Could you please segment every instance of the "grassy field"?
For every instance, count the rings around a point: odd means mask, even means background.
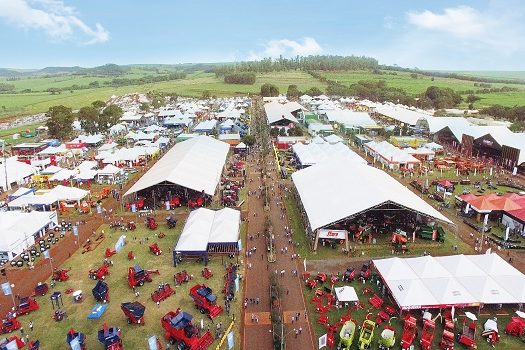
[[[199,324],[202,317],[194,307],[188,293],[190,287],[198,283],[204,283],[211,287],[218,298],[218,303],[224,306],[222,290],[224,283],[224,269],[221,258],[213,258],[208,267],[215,273],[211,279],[206,280],[201,276],[202,264],[193,262],[184,262],[178,268],[173,267],[171,251],[182,229],[182,222],[174,230],[167,230],[164,224],[160,222],[160,228],[154,232],[147,230],[141,222],[136,231],[127,233],[127,244],[122,251],[111,258],[114,263],[106,280],[110,287],[110,305],[99,321],[86,319],[95,302],[91,292],[95,282],[87,278],[88,270],[101,265],[105,248],[114,246],[121,233],[115,232],[107,226],[102,226],[106,233],[106,239],[92,252],[81,254],[81,249],[64,264],[63,268],[72,268],[68,282],[58,282],[54,289],[61,291],[68,318],[56,324],[51,318],[53,313],[49,296],[38,298],[40,310],[19,318],[27,332],[27,323],[32,319],[35,329],[30,334],[31,339],[40,339],[43,349],[66,349],[65,338],[68,329],[72,327],[87,334],[88,348],[98,349],[103,347],[97,340],[97,331],[105,322],[109,326],[117,326],[122,328],[124,349],[147,349],[147,337],[155,335],[161,339],[164,347],[163,330],[160,323],[161,317],[170,310],[174,311],[179,307],[193,315],[195,324]],[[174,287],[173,275],[184,269],[194,276],[193,281],[176,288],[176,294],[157,305],[151,300],[150,295],[160,282],[168,282]],[[146,269],[158,269],[161,275],[153,275],[153,282],[138,288],[140,295],[137,299],[127,284],[127,268],[136,263]],[[121,302],[138,300],[146,306],[145,326],[128,325],[120,306]],[[223,330],[230,324],[233,312],[237,321],[241,320],[240,313],[241,298],[237,296],[229,316],[224,312],[214,322],[223,322]],[[83,291],[85,299],[82,303],[74,303],[70,295],[63,293],[68,288],[79,289]],[[161,256],[154,256],[149,252],[148,245],[157,241],[163,252]],[[234,328],[236,349],[240,349],[239,322],[235,322]],[[207,319],[204,319],[205,329],[209,326],[213,334],[216,326]],[[128,261],[127,254],[130,250],[134,252],[136,260],[132,262]],[[163,231],[168,235],[162,239],[156,238],[154,234]],[[230,260],[225,257],[224,264]],[[147,236],[149,239],[140,244]],[[243,226],[243,238],[246,230]],[[217,346],[218,340],[213,345]]]
[[[456,73],[458,74],[478,77],[482,78],[503,79],[518,79],[525,80],[525,71],[454,71],[451,73]]]
[[[69,86],[73,84],[81,85],[96,80],[101,81],[109,78],[70,76],[42,78],[29,78],[7,83],[12,83],[16,85],[18,91],[28,88],[35,90],[41,89],[37,92],[10,94],[0,94],[0,118],[23,114],[28,114],[44,112],[51,106],[61,104],[76,109],[87,105],[96,100],[105,100],[114,95],[121,95],[136,92],[147,92],[151,91],[172,92],[185,96],[200,97],[204,91],[210,91],[211,95],[222,96],[229,96],[260,92],[260,86],[265,83],[272,83],[278,86],[281,92],[285,93],[289,84],[296,84],[302,91],[315,86],[323,89],[324,85],[306,73],[298,71],[289,71],[264,74],[258,74],[255,85],[226,84],[212,73],[199,72],[188,75],[185,79],[140,85],[134,85],[119,87],[108,87],[104,86],[99,88],[69,91],[65,91],[60,94],[52,95],[44,90],[51,87]]]
[[[388,71],[381,75],[377,75],[367,71],[347,71],[343,72],[337,72],[321,73],[330,80],[334,80],[346,85],[350,85],[362,80],[371,80],[376,81],[381,80],[385,80],[388,86],[404,89],[408,94],[415,95],[423,93],[429,86],[437,86],[443,88],[451,88],[457,91],[476,90],[481,88],[474,86],[475,82],[456,79],[436,77],[432,81],[430,76],[419,75],[417,79],[412,78],[408,72],[395,72],[395,75]],[[482,99],[473,105],[477,108],[498,104],[506,106],[522,105],[525,100],[525,85],[515,84],[490,83],[491,87],[498,88],[505,86],[517,87],[520,91],[505,93],[476,94]]]

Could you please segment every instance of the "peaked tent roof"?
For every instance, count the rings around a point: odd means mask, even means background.
[[[342,161],[335,157],[296,172],[291,176],[296,187],[307,215],[311,229],[314,230],[388,202],[393,203],[448,223],[452,222],[422,199],[383,171],[357,162]],[[349,200],[349,198],[359,198],[359,200]]]
[[[205,191],[206,194],[213,195],[220,179],[229,149],[229,144],[223,142],[207,136],[198,136],[177,144],[173,147],[145,174],[124,194],[127,195],[139,191],[166,181],[197,191]]]
[[[452,278],[442,277],[438,277],[434,278],[426,278],[421,280],[425,286],[440,303],[448,305],[469,304],[478,303],[478,300],[473,296],[456,280]]]

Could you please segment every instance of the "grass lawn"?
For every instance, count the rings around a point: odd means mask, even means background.
[[[168,230],[163,222],[159,222],[160,228],[155,231],[148,231],[139,219],[137,231],[127,232],[127,244],[122,251],[111,258],[114,263],[106,280],[110,287],[110,305],[100,320],[88,320],[87,315],[95,304],[91,291],[96,282],[87,278],[88,270],[99,267],[102,262],[106,247],[113,247],[120,235],[120,231],[114,231],[107,226],[102,226],[106,233],[106,239],[92,252],[81,254],[81,249],[70,258],[62,267],[71,268],[70,279],[66,282],[58,282],[53,289],[61,291],[68,318],[60,322],[56,322],[51,319],[52,311],[49,295],[38,298],[40,310],[19,318],[27,332],[27,323],[32,320],[36,329],[30,333],[32,339],[40,339],[43,349],[61,349],[66,347],[65,338],[67,330],[71,327],[86,334],[88,338],[89,348],[97,349],[102,348],[97,339],[97,331],[105,322],[110,326],[116,325],[122,329],[124,348],[129,349],[147,349],[147,337],[155,335],[162,339],[164,332],[160,323],[161,317],[170,310],[174,311],[179,307],[193,315],[195,324],[199,324],[202,317],[194,307],[188,293],[191,286],[198,283],[204,283],[211,287],[218,298],[218,303],[224,305],[222,292],[225,270],[222,263],[227,263],[230,259],[213,258],[208,266],[215,275],[207,281],[201,276],[202,264],[193,262],[185,262],[174,269],[170,252],[182,230],[182,222],[174,229]],[[176,288],[176,294],[161,303],[159,308],[151,299],[150,295],[160,282],[168,282],[174,287],[173,274],[185,270],[194,276],[193,281]],[[158,269],[161,275],[153,275],[153,282],[138,288],[140,295],[137,299],[127,283],[127,268],[137,263],[145,269]],[[121,302],[138,300],[146,306],[145,326],[128,325],[120,306]],[[85,298],[82,303],[74,303],[70,295],[63,293],[68,288],[79,289],[83,291]],[[240,320],[241,299],[238,294],[231,308],[236,320]],[[159,257],[149,253],[148,245],[157,241],[163,252]],[[223,312],[214,322],[223,322],[223,329],[230,324],[232,317]],[[236,321],[234,328],[236,349],[240,348],[239,323]],[[128,261],[127,254],[131,249],[135,254],[136,260],[132,262]],[[155,233],[164,232],[168,235],[162,239],[155,238]],[[209,326],[214,331],[214,324],[205,318],[205,327]],[[150,238],[145,244],[140,244],[140,239]],[[213,345],[217,346],[218,340]],[[244,226],[242,232],[246,232]]]

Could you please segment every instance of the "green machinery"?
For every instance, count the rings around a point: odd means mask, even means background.
[[[423,239],[430,240],[435,240],[439,242],[444,242],[445,238],[445,233],[444,229],[440,226],[435,225],[437,226],[433,227],[428,225],[422,225],[416,232],[416,237]]]
[[[347,320],[343,325],[340,331],[340,338],[339,347],[340,349],[345,350],[350,349],[351,346],[353,342],[356,331],[356,325],[354,321],[352,320]]]
[[[364,322],[363,322],[359,338],[359,342],[358,345],[360,350],[364,350],[370,348],[372,342],[374,330],[376,325],[374,321],[367,319],[366,318]]]

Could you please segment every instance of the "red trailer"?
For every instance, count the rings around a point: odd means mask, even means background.
[[[434,336],[435,326],[435,322],[431,320],[425,319],[423,321],[423,326],[422,333],[420,341],[421,346],[423,350],[429,350],[431,349]]]
[[[203,314],[208,315],[212,319],[218,316],[223,312],[223,308],[216,304],[217,298],[213,293],[212,289],[202,284],[203,285],[196,285],[191,288],[189,294],[193,300],[197,309]]]
[[[98,339],[103,345],[105,350],[124,350],[121,337],[121,330],[116,327],[107,327],[105,323],[102,328],[98,332]]]
[[[161,250],[156,242],[152,244],[149,247],[150,253],[151,251],[154,255],[158,256],[162,254],[162,250]]]
[[[409,349],[412,345],[415,339],[417,331],[417,326],[415,317],[411,315],[407,315],[405,318],[404,323],[404,330],[401,341],[401,349],[405,350]]]
[[[109,302],[109,287],[105,281],[99,280],[93,289],[92,288],[92,293],[96,301],[99,302],[105,303]]]
[[[109,265],[110,264],[105,261],[104,262],[98,269],[94,270],[89,270],[88,275],[89,278],[95,280],[104,280],[106,276],[110,274],[109,269]]]
[[[121,308],[125,315],[127,319],[128,324],[139,324],[144,325],[144,318],[145,306],[140,303],[136,301],[134,302],[127,302],[121,304]]]
[[[16,307],[15,312],[17,316],[28,314],[39,309],[39,306],[35,299],[31,297],[24,297],[19,299],[19,305]]]
[[[148,229],[153,230],[155,230],[158,226],[154,217],[147,217],[146,221],[146,225]]]
[[[158,289],[154,291],[151,295],[151,299],[156,303],[162,301],[166,299],[172,295],[176,293],[175,292],[168,283],[161,283],[158,288]]]
[[[213,342],[213,335],[208,331],[201,336],[200,337],[198,328],[191,323],[193,316],[178,309],[175,312],[171,311],[166,314],[161,320],[162,327],[165,331],[165,338],[172,344],[176,344],[176,348],[181,348],[189,350],[206,350]]]

